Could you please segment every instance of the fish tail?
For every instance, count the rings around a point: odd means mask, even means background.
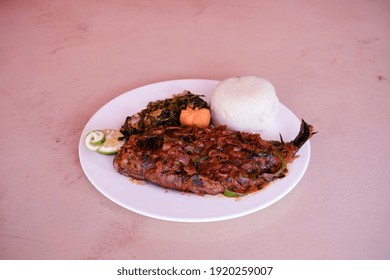
[[[292,142],[292,144],[298,148],[298,149],[302,147],[305,142],[310,139],[313,135],[317,133],[313,131],[313,126],[312,126],[308,124],[302,119],[299,132],[295,139]]]

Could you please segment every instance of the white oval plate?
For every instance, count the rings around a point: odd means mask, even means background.
[[[91,183],[106,197],[123,207],[135,212],[146,216],[169,221],[190,222],[205,222],[225,220],[240,217],[260,210],[274,203],[283,197],[295,187],[306,171],[310,157],[310,142],[305,143],[298,152],[299,157],[289,166],[289,173],[285,178],[275,181],[263,190],[239,199],[229,198],[222,195],[212,196],[208,195],[200,196],[190,193],[184,193],[173,190],[166,190],[158,186],[147,183],[140,184],[116,172],[113,167],[113,156],[106,156],[86,149],[83,142],[86,134],[93,129],[120,128],[127,116],[132,115],[144,109],[150,101],[161,100],[186,90],[199,94],[205,95],[207,101],[219,81],[198,79],[189,79],[185,80],[175,80],[156,83],[131,90],[115,98],[106,104],[95,113],[87,123],[82,133],[79,143],[79,154],[81,166]],[[295,138],[300,128],[300,121],[285,105],[281,104],[280,110],[276,118],[274,127],[268,131],[262,132],[262,138],[270,140],[279,140],[279,132],[285,141],[289,141]]]

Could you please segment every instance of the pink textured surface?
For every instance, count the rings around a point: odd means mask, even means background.
[[[352,259],[390,259],[390,182],[389,177],[390,109],[390,1],[209,1],[205,0],[191,1],[60,1],[0,1],[0,117],[2,162],[0,172],[0,259]],[[124,92],[139,86],[159,81],[184,78],[222,79],[247,74],[263,75],[274,83],[280,100],[300,117],[313,124],[320,133],[311,141],[312,155],[307,172],[296,188],[279,202],[263,210],[241,218],[222,222],[191,224],[167,222],[141,216],[115,204],[100,194],[87,179],[80,166],[77,152],[79,137],[84,126],[93,113],[109,100]]]

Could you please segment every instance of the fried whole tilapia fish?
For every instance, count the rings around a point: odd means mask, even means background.
[[[228,130],[225,126],[213,127],[202,129],[195,127],[156,127],[141,134],[133,134],[114,158],[114,168],[123,175],[151,182],[165,188],[194,193],[201,195],[207,194],[214,195],[221,193],[246,194],[258,191],[271,182],[286,176],[288,164],[293,161],[297,152],[304,143],[314,134],[313,127],[302,120],[299,133],[293,141],[285,143],[282,138],[278,141],[267,141],[262,139],[260,135]]]

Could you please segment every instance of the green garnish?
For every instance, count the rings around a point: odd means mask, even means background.
[[[225,189],[223,194],[228,197],[238,197],[245,196],[245,194],[243,194],[231,191],[227,189]]]
[[[282,164],[281,168],[275,173],[275,175],[279,175],[280,174],[285,170],[287,165],[286,166],[286,162],[285,160],[281,155],[279,152],[275,151],[272,153],[279,158]]]

